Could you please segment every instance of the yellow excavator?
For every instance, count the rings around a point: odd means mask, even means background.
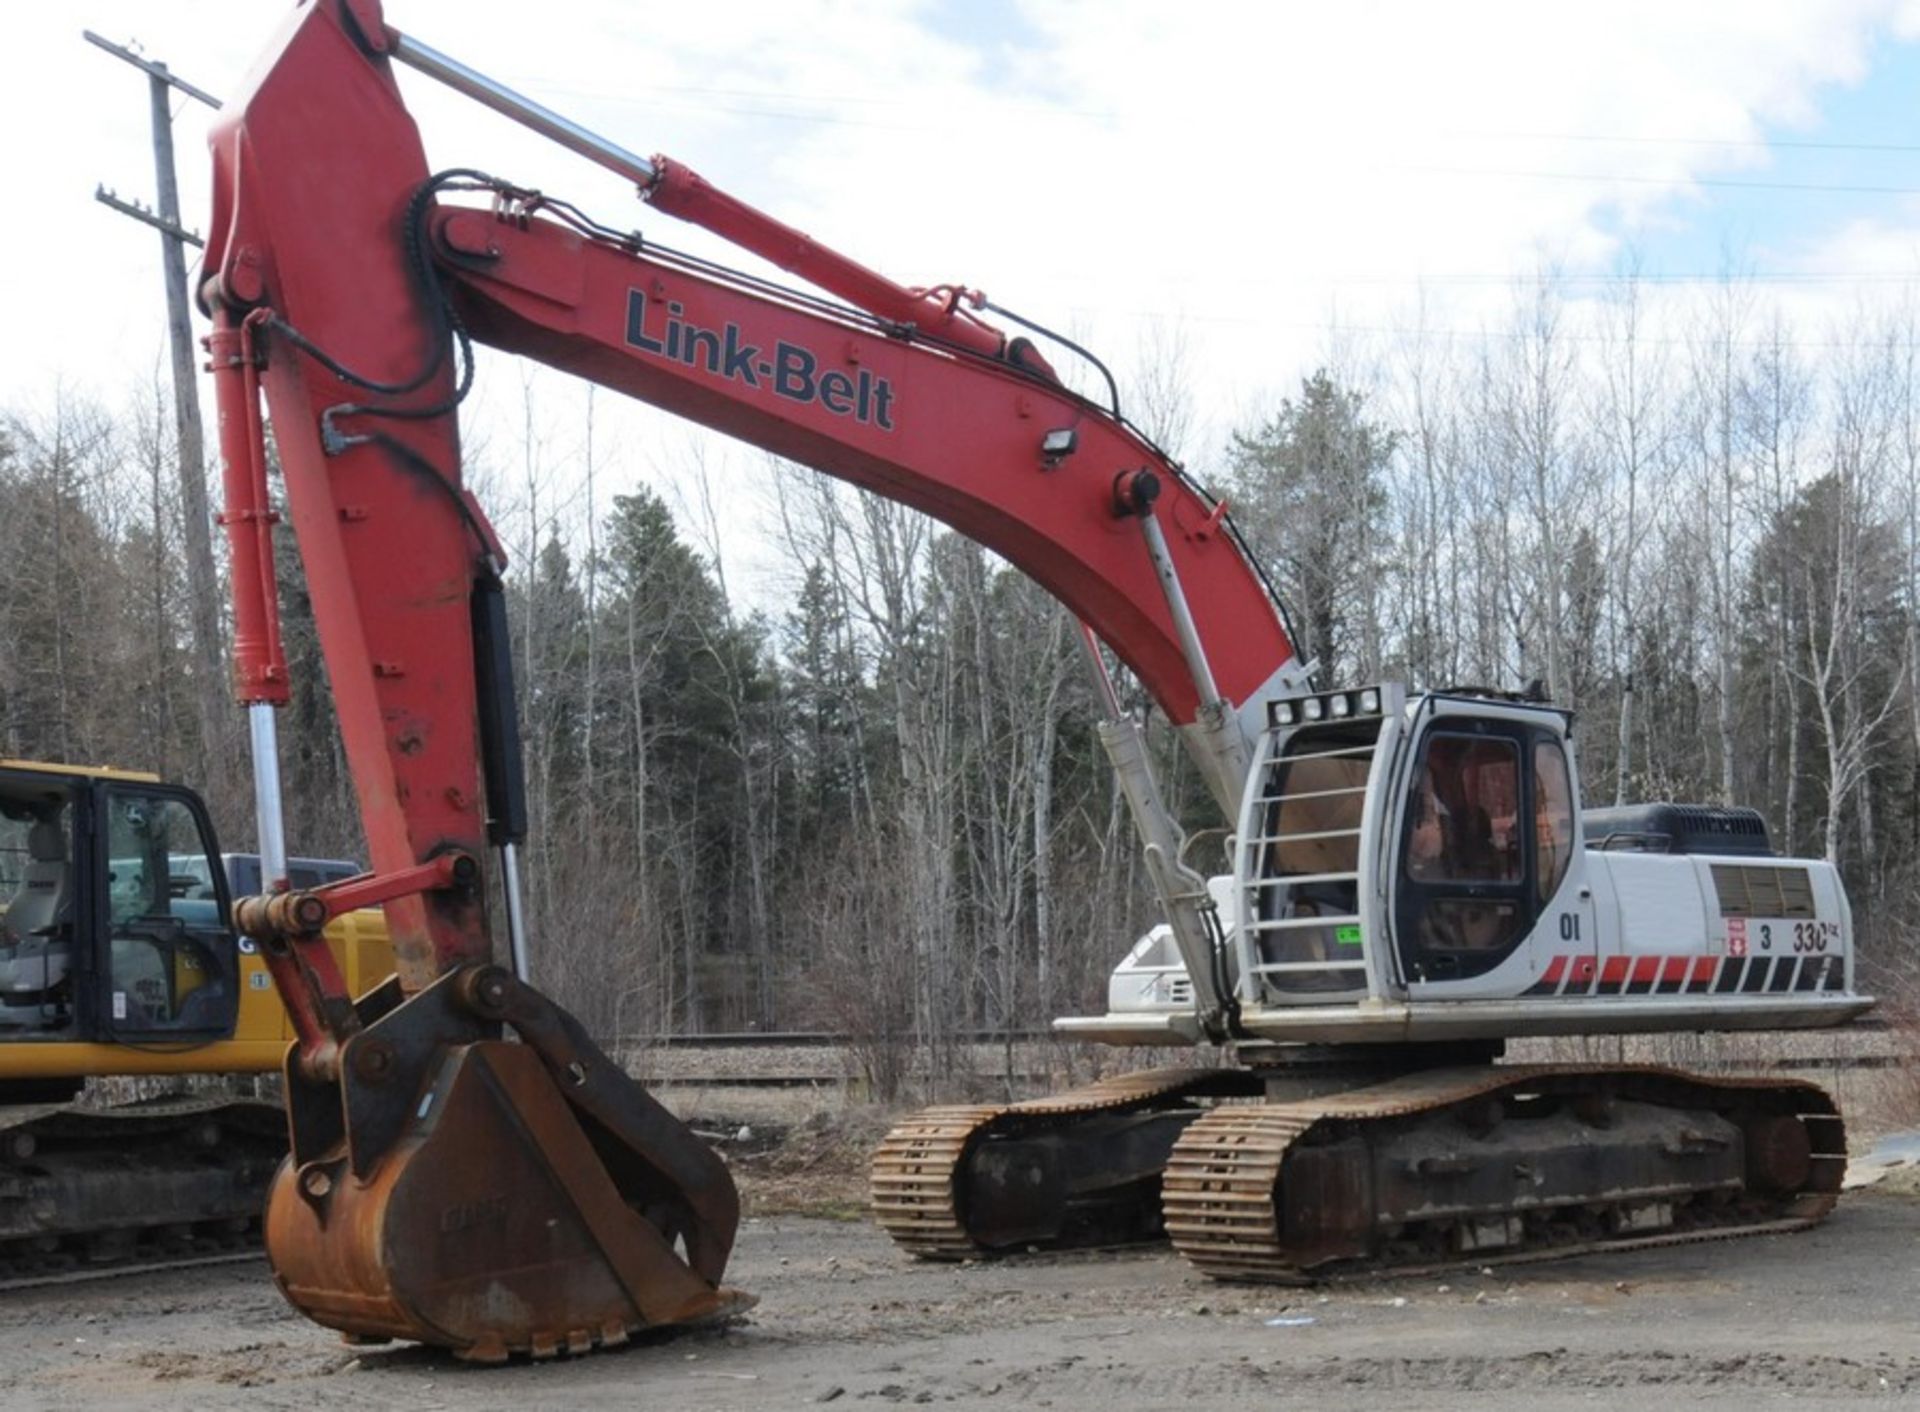
[[[246,884],[247,855],[221,855],[206,804],[190,789],[132,771],[0,760],[0,1283],[92,1270],[216,1257],[257,1244],[267,1187],[289,1143],[280,1104],[216,1091],[114,1103],[80,1098],[88,1078],[259,1074],[279,1071],[293,1033],[262,956],[232,928],[230,886]],[[336,918],[327,935],[342,972],[358,994],[392,973],[392,955],[382,914],[363,910]],[[353,867],[314,860],[309,869],[323,879]]]

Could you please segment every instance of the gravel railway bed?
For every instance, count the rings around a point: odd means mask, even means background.
[[[257,1263],[0,1294],[0,1406],[30,1408],[356,1409],[673,1407],[678,1412],[829,1405],[1100,1409],[1456,1407],[1498,1412],[1567,1407],[1668,1408],[1677,1401],[1725,1406],[1920,1401],[1920,1347],[1912,1311],[1920,1305],[1920,1203],[1899,1194],[1849,1194],[1828,1224],[1807,1233],[1518,1267],[1285,1290],[1209,1283],[1166,1250],[1068,1255],[948,1266],[908,1262],[870,1224],[795,1217],[748,1219],[732,1275],[762,1302],[740,1322],[550,1364],[474,1370],[418,1348],[350,1349],[288,1310]]]
[[[1651,1063],[1729,1073],[1785,1073],[1827,1081],[1846,1074],[1866,1074],[1916,1063],[1910,1035],[1871,1020],[1835,1030],[1779,1033],[1621,1037],[1583,1040],[1521,1040],[1510,1043],[1507,1057],[1514,1062],[1606,1062]],[[693,1035],[619,1046],[630,1070],[648,1084],[687,1089],[766,1087],[863,1090],[861,1047],[836,1034],[779,1032]],[[1193,1064],[1195,1051],[1184,1047],[1124,1051],[1069,1043],[1026,1032],[1009,1042],[988,1036],[967,1036],[943,1053],[943,1076],[971,1075],[982,1085],[1011,1083],[1022,1095],[1131,1069]],[[923,1078],[926,1063],[909,1050],[908,1078]]]

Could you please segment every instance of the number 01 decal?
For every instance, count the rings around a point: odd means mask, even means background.
[[[1580,920],[1578,915],[1574,913],[1561,913],[1559,919],[1559,931],[1562,941],[1578,942],[1580,938]]]

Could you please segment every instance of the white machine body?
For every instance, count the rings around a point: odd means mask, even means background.
[[[1502,696],[1442,693],[1413,696],[1391,685],[1274,701],[1248,783],[1232,848],[1234,872],[1211,879],[1207,892],[1219,919],[1215,978],[1235,999],[1234,1037],[1256,1041],[1368,1042],[1496,1039],[1532,1035],[1826,1027],[1846,1021],[1873,1003],[1855,991],[1852,917],[1837,871],[1826,862],[1773,855],[1757,813],[1674,804],[1582,812],[1567,712]],[[1062,1032],[1114,1043],[1190,1043],[1201,1036],[1190,975],[1165,925],[1143,936],[1110,977],[1108,1015],[1055,1021]]]

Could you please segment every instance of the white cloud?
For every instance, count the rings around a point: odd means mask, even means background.
[[[391,0],[394,23],[641,151],[666,150],[753,202],[907,283],[966,280],[1020,311],[1083,335],[1124,365],[1150,319],[1187,326],[1202,412],[1219,423],[1291,379],[1325,342],[1328,316],[1377,325],[1407,306],[1424,276],[1469,323],[1508,300],[1501,279],[1548,255],[1578,271],[1609,259],[1619,229],[1674,218],[1670,201],[1703,175],[1765,176],[1763,147],[1676,144],[1675,137],[1742,142],[1814,119],[1823,88],[1860,81],[1877,35],[1920,34],[1920,0],[1735,3],[1164,4],[1164,0],[1024,0],[1017,14],[1043,50],[953,38],[955,3],[938,33],[927,6],[907,3],[635,5],[609,0],[552,0],[538,8],[453,0]],[[14,211],[3,236],[10,337],[0,348],[4,401],[45,395],[55,379],[112,396],[160,363],[162,332],[152,237],[91,203],[95,178],[142,194],[152,189],[142,80],[80,41],[73,10],[38,5],[15,17],[16,52],[35,55],[4,91]],[[575,197],[595,213],[711,254],[715,244],[639,209],[619,181],[408,78],[433,162],[477,165]],[[116,40],[132,35],[201,85],[228,94],[269,29],[257,0],[92,0],[83,21]],[[653,417],[602,413],[636,474],[679,456],[685,437]],[[1833,233],[1847,268],[1914,268],[1912,232],[1864,225]],[[189,225],[204,222],[202,115],[187,107],[179,135]],[[557,438],[571,438],[578,396],[542,378]],[[491,455],[510,463],[518,413],[497,412],[486,430]],[[482,393],[517,405],[519,375],[491,364]]]

